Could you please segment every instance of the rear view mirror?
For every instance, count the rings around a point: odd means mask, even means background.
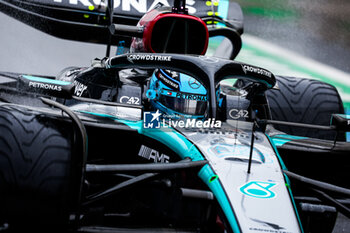
[[[350,130],[350,115],[342,114],[332,114],[331,122],[331,126],[335,127],[336,130],[345,132],[349,132]]]

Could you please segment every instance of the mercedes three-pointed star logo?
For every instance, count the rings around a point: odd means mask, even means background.
[[[198,82],[199,81],[193,78],[190,78],[188,82],[189,86],[194,89],[197,89],[202,85]]]

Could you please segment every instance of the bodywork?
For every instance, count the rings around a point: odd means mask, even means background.
[[[175,54],[139,54],[135,53],[117,56],[97,61],[90,68],[78,68],[62,78],[9,73],[4,72],[0,74],[0,95],[1,105],[9,108],[16,107],[33,110],[61,121],[80,126],[81,141],[83,148],[77,156],[82,160],[82,176],[91,182],[95,181],[93,175],[101,166],[160,163],[171,164],[188,159],[193,162],[205,161],[194,173],[202,183],[181,186],[182,179],[176,179],[174,191],[182,190],[181,199],[185,196],[185,188],[191,187],[192,193],[201,191],[207,195],[206,201],[218,203],[221,220],[228,232],[303,232],[299,212],[301,208],[297,206],[291,189],[292,185],[284,171],[288,169],[308,175],[313,162],[317,159],[317,166],[326,166],[331,156],[338,156],[346,167],[348,159],[346,155],[350,150],[349,144],[344,142],[334,142],[286,135],[261,122],[249,111],[247,119],[238,119],[220,118],[218,111],[221,107],[217,100],[217,85],[223,80],[233,75],[250,82],[259,84],[258,95],[267,90],[275,87],[275,76],[265,69],[224,59],[204,56],[187,56]],[[152,112],[144,100],[147,78],[145,74],[123,79],[116,75],[120,71],[133,68],[142,69],[169,69],[185,73],[198,78],[209,91],[209,109],[208,118],[222,121],[221,127],[212,129],[171,127],[166,123],[160,122],[160,128],[145,128],[145,114]],[[8,1],[0,0],[0,10],[41,30],[62,38],[83,41],[117,44],[121,41],[130,41],[121,36],[110,37],[109,19],[105,18],[108,5],[101,1],[51,1]],[[234,3],[224,1],[218,5],[210,5],[202,1],[188,2],[189,12],[201,17],[209,26],[221,23],[235,32],[239,39],[232,39],[234,57],[239,51],[241,42],[239,36],[243,31],[243,19],[241,9]],[[144,12],[156,3],[123,1],[116,4],[112,21],[127,25],[135,25]],[[110,199],[124,182],[117,185],[103,191],[101,189],[81,190],[81,201],[76,208],[90,206],[102,200],[105,208],[109,210]],[[173,193],[163,196],[160,206],[179,197]],[[186,207],[179,210],[171,205],[169,214],[186,214]],[[137,178],[146,180],[159,174],[143,172],[145,177],[129,177],[130,181]],[[208,31],[213,35],[226,35],[226,31],[214,26],[215,30]],[[267,102],[255,109],[266,109],[263,120],[269,116]],[[241,106],[238,97],[231,105],[239,112]],[[90,98],[80,97],[88,88],[92,89]],[[184,215],[177,225],[181,227],[188,226]],[[219,17],[208,17],[208,12],[219,12]],[[201,228],[201,223],[195,222],[193,232]],[[339,171],[338,177],[344,178],[345,172]],[[101,79],[101,74],[109,76],[105,81]],[[312,173],[314,178],[318,178],[321,173]],[[325,156],[324,162],[320,164],[320,156]],[[91,83],[96,84],[96,76],[99,84],[88,87]],[[335,164],[331,171],[339,169]],[[125,146],[132,141],[133,147]],[[172,223],[167,216],[163,218]],[[146,216],[147,221],[153,216]],[[339,185],[347,184],[340,181]],[[304,194],[304,188],[299,193]],[[139,224],[144,227],[144,221]],[[243,114],[238,118],[245,118]],[[306,157],[300,158],[305,153]]]

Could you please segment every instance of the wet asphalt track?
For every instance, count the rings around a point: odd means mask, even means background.
[[[297,0],[236,0],[242,7],[244,14],[244,28],[246,33],[256,36],[267,41],[272,42],[282,47],[300,54],[304,56],[337,68],[346,72],[350,73],[350,1],[346,0],[305,0],[301,1]]]
[[[350,0],[321,0],[295,1],[289,0],[283,1],[273,0],[269,1],[253,0],[239,0],[243,7],[245,15],[245,32],[266,40],[310,58],[335,67],[350,74]],[[92,59],[96,57],[101,58],[105,55],[105,46],[64,40],[53,37],[38,31],[5,15],[0,12],[0,70],[5,71],[38,74],[54,76],[62,69],[69,66],[89,66]],[[340,214],[334,232],[350,232],[350,221]]]

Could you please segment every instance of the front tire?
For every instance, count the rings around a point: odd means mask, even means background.
[[[68,210],[72,182],[71,178],[72,174],[71,166],[72,160],[72,146],[70,133],[66,126],[63,125],[58,121],[39,113],[20,107],[0,106],[0,213],[10,224],[10,229],[34,226],[36,229],[50,225],[63,225],[67,223],[68,219]]]

